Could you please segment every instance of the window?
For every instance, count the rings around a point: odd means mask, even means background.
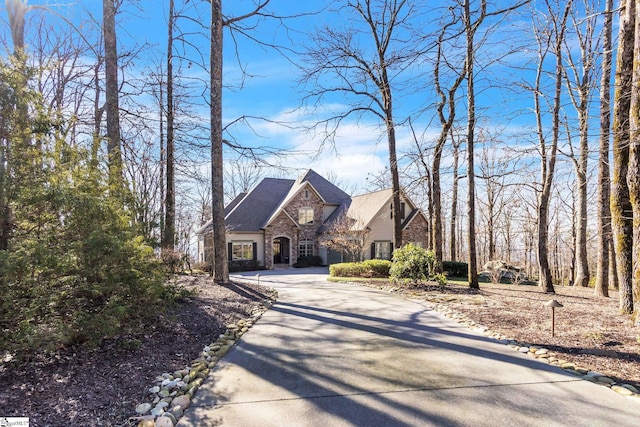
[[[299,246],[298,257],[314,256],[313,245],[313,241],[311,240],[302,240],[299,242]]]
[[[374,258],[379,259],[383,259],[387,260],[391,259],[391,241],[375,241],[374,244]]]
[[[305,199],[309,199],[309,190],[305,190],[304,193],[304,197]]]
[[[313,208],[300,208],[299,211],[299,224],[303,225],[308,224],[313,224],[314,222],[314,212]]]
[[[232,244],[232,260],[253,260],[253,242],[249,241],[233,241]]]

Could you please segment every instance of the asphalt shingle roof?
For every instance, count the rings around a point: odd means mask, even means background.
[[[228,231],[259,231],[263,225],[278,207],[287,195],[294,182],[294,180],[273,178],[265,178],[241,200],[225,217],[225,224]]]
[[[329,224],[344,213],[353,220],[353,229],[363,229],[367,227],[382,208],[391,201],[392,189],[387,189],[352,197],[310,168],[306,173],[296,180],[273,178],[265,178],[248,193],[243,193],[237,196],[225,209],[225,224],[228,231],[249,232],[260,232],[305,185],[310,184],[326,204],[338,206],[324,224]],[[410,213],[404,222],[405,227],[418,212],[417,210]],[[197,233],[203,232],[211,224],[209,220]],[[326,231],[327,226],[323,224],[318,231]]]

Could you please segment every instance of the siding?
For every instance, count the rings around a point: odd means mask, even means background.
[[[257,243],[257,261],[262,265],[264,265],[264,253],[265,255],[264,246],[264,235],[261,233],[228,233],[226,236],[227,243],[230,243],[234,241],[251,241]]]

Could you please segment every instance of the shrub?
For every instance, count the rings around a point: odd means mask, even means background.
[[[208,273],[212,272],[212,264],[210,263],[202,262],[198,262],[193,265],[192,270],[194,272],[198,271]]]
[[[298,257],[297,262],[293,264],[294,269],[295,268],[303,268],[313,266],[321,266],[322,264],[322,258],[319,256],[305,256],[303,257]]]
[[[180,252],[174,250],[163,248],[161,254],[161,259],[164,266],[168,275],[171,275],[183,272],[184,270],[184,265],[187,257]]]
[[[393,260],[390,271],[391,280],[401,281],[408,280],[415,284],[421,284],[429,280],[433,280],[435,276],[436,258],[433,252],[410,243],[395,250],[393,254]]]
[[[230,272],[255,271],[261,269],[259,262],[256,260],[238,260],[234,261],[229,261],[228,266]],[[212,266],[209,266],[209,271],[211,271]]]
[[[336,277],[364,277],[364,268],[362,263],[351,262],[349,263],[342,263],[332,264],[330,267],[330,275]]]
[[[390,260],[373,259],[362,262],[362,266],[364,269],[366,277],[383,278],[388,278],[390,269],[392,264]]]
[[[464,262],[458,261],[442,261],[442,268],[443,272],[447,273],[451,277],[468,277],[468,264]]]
[[[75,182],[71,183],[66,179],[51,179],[49,185],[35,185],[18,194],[14,206],[16,219],[15,234],[9,249],[0,251],[0,311],[4,314],[0,320],[0,348],[23,358],[34,351],[55,350],[69,345],[96,346],[104,339],[132,331],[149,320],[154,319],[176,300],[173,288],[165,286],[165,275],[161,262],[155,258],[152,247],[146,244],[144,238],[137,235],[129,213],[106,186],[79,171]]]

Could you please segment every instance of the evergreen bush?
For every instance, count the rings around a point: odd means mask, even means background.
[[[390,276],[393,281],[409,281],[414,284],[419,285],[423,284],[428,281],[436,280],[436,260],[434,252],[425,249],[410,243],[395,250],[393,254],[393,260],[390,271]]]
[[[319,256],[312,255],[310,256],[298,257],[297,262],[293,264],[294,269],[295,268],[301,268],[317,266],[321,266],[323,262],[321,257]]]
[[[155,258],[153,250],[136,231],[128,211],[107,185],[95,178],[88,167],[80,167],[70,172],[43,169],[29,184],[16,189],[11,210],[15,219],[8,249],[0,251],[0,285],[4,291],[0,296],[0,304],[3,314],[0,324],[0,347],[17,356],[33,351],[53,350],[66,346],[81,345],[94,348],[104,339],[135,330],[142,323],[158,316],[174,299],[176,289],[165,286],[165,275],[161,262]]]
[[[456,261],[442,261],[442,271],[446,272],[449,277],[468,277],[468,265],[466,262]]]
[[[381,278],[388,278],[390,270],[392,264],[390,260],[374,259],[363,261],[362,265],[366,273],[366,277]]]
[[[364,275],[365,271],[362,263],[352,262],[347,263],[342,263],[332,264],[330,267],[330,276],[339,277],[365,277]]]

